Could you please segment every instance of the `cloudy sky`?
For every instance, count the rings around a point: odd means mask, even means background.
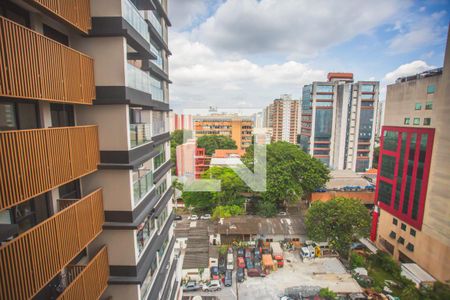
[[[386,84],[392,83],[397,77],[412,74],[442,65],[450,10],[450,0],[424,0],[420,1],[384,0],[228,0],[169,0],[169,14],[173,25],[169,32],[169,46],[173,54],[170,58],[171,94],[171,106],[176,111],[214,106],[221,108],[262,108],[281,94],[292,94],[295,99],[300,99],[303,85],[318,80],[326,80],[326,74],[330,71],[353,72],[356,80],[379,80],[383,86],[381,99],[384,98]]]

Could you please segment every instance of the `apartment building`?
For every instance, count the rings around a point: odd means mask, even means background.
[[[174,299],[179,297],[179,280],[174,276],[181,265],[174,252],[172,200],[173,191],[171,187],[168,113],[169,109],[167,26],[171,25],[167,17],[167,1],[98,0],[38,1],[17,1],[1,1],[0,8],[0,61],[0,136],[2,149],[0,153],[1,185],[0,211],[1,221],[0,273],[2,277],[0,299],[91,299],[111,297],[115,299]]]
[[[186,114],[179,114],[172,112],[169,113],[170,127],[170,132],[172,132],[176,130],[193,130],[193,124],[192,115]]]
[[[353,73],[328,73],[328,81],[322,82],[314,82],[303,87],[301,127],[299,141],[302,148],[311,155],[319,159],[332,169],[341,170],[347,169],[357,172],[363,172],[371,168],[372,162],[376,124],[376,113],[379,91],[379,81],[363,81],[353,82]]]
[[[272,124],[273,108],[273,102],[263,109],[263,128],[272,128]]]
[[[400,78],[395,83],[387,87],[387,94],[384,126],[382,130],[375,202],[377,206],[373,219],[371,238],[382,249],[392,254],[395,259],[405,263],[415,263],[438,280],[445,281],[450,280],[450,233],[448,196],[450,192],[450,179],[448,175],[450,168],[450,132],[448,128],[450,105],[450,44],[447,40],[444,68],[428,71],[412,76]]]
[[[206,135],[221,135],[228,136],[236,142],[238,149],[246,149],[252,144],[252,131],[254,124],[252,117],[248,116],[240,116],[236,114],[212,114],[205,116],[193,116],[195,135],[196,138]]]
[[[279,99],[275,99],[272,104],[267,107],[265,112],[266,120],[266,125],[272,128],[272,138],[274,142],[280,141],[284,141],[295,144],[297,139],[298,130],[299,122],[299,100],[292,100],[291,95],[283,94]]]

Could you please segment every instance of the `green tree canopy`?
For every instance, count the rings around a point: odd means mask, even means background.
[[[376,169],[378,168],[378,162],[380,150],[380,149],[379,145],[378,147],[375,147],[373,152],[373,156],[372,167]]]
[[[329,170],[323,163],[307,154],[297,146],[286,142],[278,142],[267,145],[267,191],[261,194],[263,201],[272,203],[279,208],[287,203],[299,200],[305,193],[309,193],[319,188],[324,186],[329,179]],[[243,159],[248,168],[253,169],[254,157],[254,153],[253,146],[249,146]],[[260,206],[263,207],[270,208],[270,205]]]
[[[352,241],[356,238],[364,237],[368,236],[370,229],[370,217],[369,210],[357,199],[337,197],[327,202],[314,202],[308,210],[305,219],[305,223],[309,237],[317,242],[326,241],[330,241],[330,246],[337,250],[343,255],[348,254]]]
[[[218,206],[214,208],[212,215],[212,219],[217,220],[215,219],[223,218],[227,218],[232,216],[241,215],[245,213],[245,209],[238,205],[226,205],[224,206]]]
[[[211,213],[216,206],[224,206],[233,205],[242,206],[245,200],[241,193],[247,189],[245,184],[234,171],[229,168],[221,167],[210,167],[202,176],[203,179],[217,179],[221,181],[221,191],[217,192],[197,192],[187,191],[183,192],[182,196],[187,206],[195,207],[197,210]]]
[[[197,147],[201,148],[205,148],[206,155],[211,156],[217,148],[218,149],[237,149],[237,146],[234,140],[233,140],[229,137],[221,135],[204,135],[206,136],[199,137],[197,140]]]

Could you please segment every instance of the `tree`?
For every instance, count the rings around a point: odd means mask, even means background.
[[[188,207],[192,206],[199,211],[211,213],[216,206],[236,205],[241,207],[245,200],[241,193],[247,189],[244,183],[234,171],[228,168],[220,167],[210,167],[202,176],[203,179],[217,179],[221,181],[221,191],[217,192],[195,192],[187,191],[183,192],[182,196],[185,202]]]
[[[240,215],[244,215],[245,211],[241,206],[237,205],[226,205],[224,206],[218,206],[214,208],[212,216],[212,219],[217,220],[215,219],[224,218],[228,218],[232,216]]]
[[[277,142],[267,145],[267,191],[260,194],[261,198],[266,202],[263,206],[269,207],[272,206],[266,203],[271,202],[276,207],[280,207],[298,200],[304,195],[324,186],[329,179],[329,170],[323,163],[307,154],[297,146],[286,142]],[[247,150],[243,160],[245,165],[249,168],[253,170],[254,158],[254,149],[251,145]]]
[[[357,199],[338,197],[326,202],[314,202],[307,212],[305,219],[305,223],[309,237],[316,241],[329,241],[331,247],[335,249],[342,255],[349,255],[350,246],[354,239],[368,236],[370,229],[370,217],[369,210]]]
[[[378,162],[380,150],[380,147],[378,146],[379,147],[375,147],[373,153],[373,159],[372,164],[373,168],[377,169],[378,167]]]
[[[319,295],[320,297],[325,299],[328,300],[333,300],[337,299],[337,294],[328,288],[322,288],[321,290],[320,288]]]
[[[229,137],[221,135],[204,135],[206,136],[199,137],[197,140],[197,147],[200,148],[205,148],[206,155],[211,156],[217,148],[218,149],[237,149],[237,146],[234,140],[233,140]]]
[[[277,209],[275,204],[269,201],[265,200],[260,200],[257,207],[257,214],[261,216],[267,217],[271,217],[273,216],[277,213]]]

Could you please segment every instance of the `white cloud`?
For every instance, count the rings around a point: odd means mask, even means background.
[[[246,59],[223,59],[216,54],[208,47],[202,43],[190,41],[184,34],[172,33],[170,42],[173,55],[170,66],[170,75],[173,82],[171,89],[171,104],[176,110],[182,107],[189,108],[198,108],[212,106],[233,108],[242,107],[262,107],[281,94],[290,93],[299,100],[303,85],[313,81],[326,79],[326,72],[321,70],[315,70],[307,65],[293,61],[277,64],[258,65]]]
[[[198,40],[218,51],[245,54],[272,53],[284,54],[291,58],[308,57],[316,55],[322,50],[349,40],[358,35],[367,33],[377,26],[385,22],[409,5],[410,1],[398,1],[386,0],[370,1],[348,0],[344,1],[326,0],[285,0],[281,1],[271,0],[228,0],[221,5],[214,14],[192,32],[193,40]]]
[[[388,73],[384,76],[383,81],[386,84],[390,84],[394,83],[397,78],[401,77],[408,76],[423,72],[427,70],[435,68],[434,66],[430,65],[429,65],[424,61],[420,60],[416,60],[406,64],[401,65],[396,69]]]
[[[440,20],[446,16],[447,12],[444,10],[425,16],[406,15],[403,19],[406,21],[400,24],[396,24],[395,28],[398,32],[398,34],[388,42],[388,49],[391,54],[397,54],[406,53],[422,47],[433,45],[441,43],[445,38],[447,30],[447,26],[442,26]]]
[[[175,29],[180,29],[189,26],[199,19],[199,18],[207,13],[209,1],[201,0],[169,0],[169,12],[172,25]]]

